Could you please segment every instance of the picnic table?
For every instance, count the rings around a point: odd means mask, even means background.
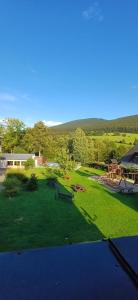
[[[75,184],[77,185],[72,185],[72,189],[76,192],[85,192],[86,190],[87,189],[83,186],[79,184]]]

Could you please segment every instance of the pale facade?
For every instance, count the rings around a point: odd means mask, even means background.
[[[24,168],[25,162],[30,158],[32,158],[33,159],[35,163],[35,167],[36,167],[40,164],[38,164],[38,158],[34,155],[36,154],[23,154],[5,153],[0,155],[0,167],[1,169],[12,168]],[[40,162],[40,157],[39,160]]]

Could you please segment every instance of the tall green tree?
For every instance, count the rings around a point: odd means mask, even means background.
[[[2,151],[2,143],[4,135],[4,130],[3,126],[0,125],[0,154]]]
[[[89,163],[93,163],[95,160],[95,155],[94,146],[94,142],[92,138],[88,136],[87,138],[88,142],[87,148],[88,146],[87,151],[88,158],[87,162]]]
[[[23,143],[25,148],[30,152],[32,152],[32,151],[36,153],[37,151],[39,154],[39,155],[43,154],[46,148],[47,142],[48,130],[44,123],[42,121],[38,121],[40,122],[35,123],[33,128],[28,128],[24,137]]]
[[[21,120],[13,118],[11,118],[7,120],[7,126],[5,130],[5,132],[3,136],[2,145],[2,151],[5,152],[14,152],[14,149],[19,146],[21,146],[22,142],[25,132],[25,125]]]
[[[74,135],[73,144],[73,154],[74,160],[82,163],[86,163],[88,160],[89,153],[88,155],[88,153],[89,149],[88,151],[89,146],[88,143],[88,139],[84,131],[80,128],[79,128],[77,129],[76,130]]]
[[[59,164],[64,173],[65,173],[74,169],[75,165],[74,161],[70,159],[70,156],[67,149],[63,148],[62,148],[58,154],[57,161]]]

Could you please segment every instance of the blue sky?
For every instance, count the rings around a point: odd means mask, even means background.
[[[97,117],[110,119],[122,116],[134,114],[138,114],[138,0],[102,0],[98,1],[76,0],[0,0],[0,114],[0,118],[11,117],[16,117],[22,119],[28,124],[38,120],[55,121],[65,122],[70,120],[91,117]]]

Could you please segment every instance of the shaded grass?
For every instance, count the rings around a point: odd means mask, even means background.
[[[75,193],[75,201],[71,204],[64,201],[55,199],[55,191],[46,184],[46,171],[42,169],[31,170],[27,171],[28,176],[32,173],[36,173],[39,180],[39,187],[38,191],[32,192],[23,191],[20,195],[10,200],[4,197],[2,193],[0,193],[0,250],[3,251],[28,248],[60,245],[88,241],[92,241],[101,239],[104,237],[116,237],[132,235],[138,235],[138,195],[121,195],[109,192],[105,187],[87,178],[91,175],[102,174],[102,171],[88,168],[81,168],[79,171],[71,173],[71,180],[64,180],[63,178],[59,178],[59,182],[63,191],[70,191],[70,185],[79,183],[86,187],[86,192],[82,193]]]

